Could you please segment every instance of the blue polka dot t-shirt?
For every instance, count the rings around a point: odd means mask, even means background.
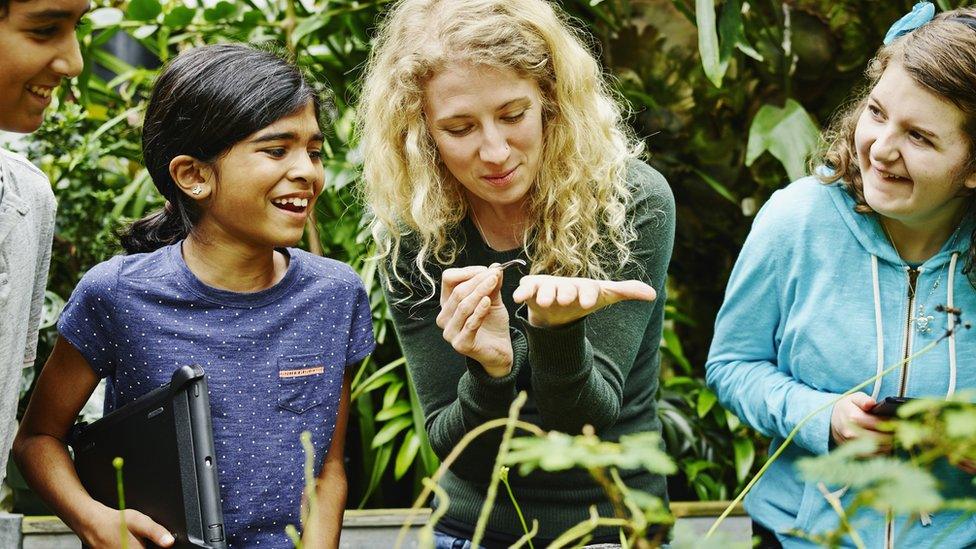
[[[369,298],[360,279],[348,265],[296,249],[287,249],[290,261],[284,278],[271,288],[253,293],[235,293],[203,285],[186,266],[179,242],[151,253],[115,257],[92,268],[75,288],[58,323],[59,333],[80,351],[98,376],[107,378],[105,409],[107,413],[166,383],[175,368],[195,363],[205,370],[208,380],[225,529],[230,547],[291,547],[284,530],[287,524],[298,525],[302,491],[304,455],[299,438],[302,431],[311,431],[317,469],[330,445],[335,425],[345,367],[364,359],[374,348]]]

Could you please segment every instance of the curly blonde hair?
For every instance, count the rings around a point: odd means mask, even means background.
[[[917,84],[952,103],[962,111],[965,117],[964,130],[970,141],[970,160],[962,169],[962,175],[976,173],[976,96],[973,92],[976,87],[976,8],[963,8],[939,14],[930,22],[882,47],[869,64],[866,73],[868,84],[856,96],[854,101],[837,116],[823,137],[822,150],[812,164],[830,167],[830,172],[814,171],[825,184],[841,181],[856,203],[855,210],[861,213],[874,212],[865,200],[854,135],[858,121],[867,105],[869,93],[879,81],[886,68],[893,63],[898,63]],[[976,287],[976,277],[972,267],[976,261],[976,232],[971,237],[966,268],[971,283]]]
[[[359,111],[359,129],[364,159],[362,197],[371,210],[370,227],[384,268],[391,266],[396,280],[405,282],[397,268],[404,239],[409,237],[414,266],[433,292],[434,281],[427,268],[431,261],[444,266],[454,263],[462,245],[451,237],[470,209],[459,185],[445,169],[424,118],[424,86],[428,79],[449,63],[468,63],[511,70],[536,82],[542,94],[543,142],[539,173],[528,195],[529,223],[523,235],[523,247],[535,273],[606,278],[630,261],[629,244],[637,237],[625,214],[630,195],[626,179],[627,163],[643,151],[625,125],[623,111],[579,31],[567,23],[567,17],[545,0],[401,0],[393,7],[381,27],[367,67]]]

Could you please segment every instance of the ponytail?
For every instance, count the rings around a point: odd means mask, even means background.
[[[166,246],[177,243],[187,237],[192,230],[196,216],[180,199],[174,207],[169,201],[165,206],[132,223],[117,233],[121,244],[127,254],[144,253],[152,252]]]

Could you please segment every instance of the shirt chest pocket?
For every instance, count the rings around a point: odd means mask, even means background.
[[[322,354],[311,354],[280,357],[278,361],[278,377],[279,389],[278,404],[280,408],[297,414],[301,414],[328,401],[337,391],[335,377],[341,379],[341,369],[335,364],[329,363],[327,358]]]

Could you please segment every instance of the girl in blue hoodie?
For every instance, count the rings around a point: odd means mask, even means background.
[[[755,429],[772,438],[774,450],[804,416],[946,333],[955,319],[935,309],[939,303],[960,308],[966,316],[976,315],[974,188],[976,183],[976,8],[965,8],[935,16],[932,4],[920,4],[892,30],[868,70],[868,90],[828,133],[821,174],[797,181],[774,194],[759,213],[732,273],[707,363],[707,381],[722,403]],[[868,411],[887,396],[944,398],[960,390],[976,389],[976,332],[955,330],[944,342],[861,392],[847,396],[809,421],[744,501],[765,547],[804,547],[812,543],[786,533],[794,529],[813,535],[837,529],[838,517],[814,483],[804,482],[793,466],[798,459],[827,453],[830,448],[861,436],[877,437],[883,449],[889,442],[877,429],[878,418]],[[976,544],[976,518],[947,511],[921,517],[892,517],[863,509],[851,520],[867,547],[917,546],[927,547],[938,538],[942,547],[969,547]],[[948,496],[974,495],[972,466],[945,466],[936,472]],[[841,503],[848,504],[854,495],[846,492]]]

